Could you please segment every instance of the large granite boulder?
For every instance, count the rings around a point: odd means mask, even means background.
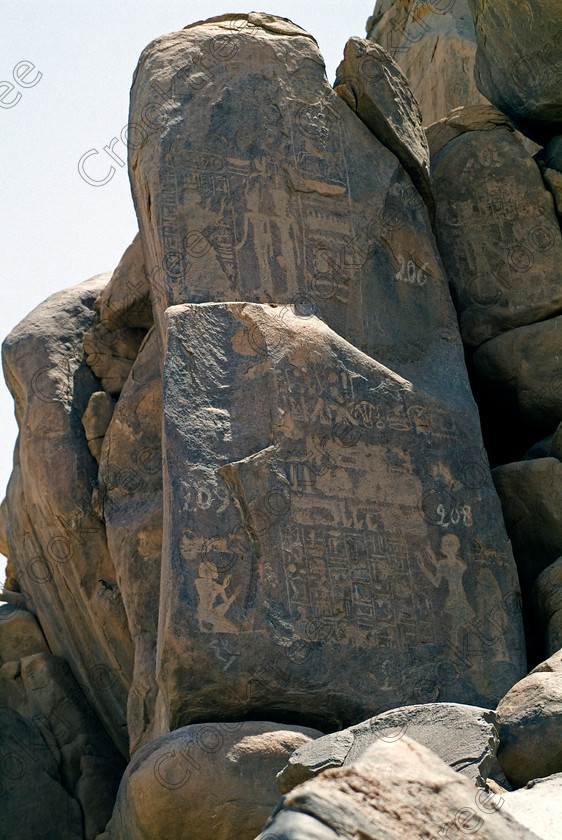
[[[531,780],[562,772],[562,649],[536,667],[522,680],[512,687],[497,707],[500,737],[498,759],[505,774],[514,787],[521,787]]]
[[[430,703],[393,709],[342,731],[326,735],[297,749],[277,777],[280,791],[285,793],[305,781],[332,767],[346,766],[358,760],[372,744],[378,741],[392,742],[401,738],[405,735],[440,756],[447,764],[482,787],[494,763],[498,741],[495,712],[477,707],[450,703]]]
[[[477,346],[503,332],[558,315],[562,306],[562,237],[550,193],[545,189],[538,166],[518,141],[510,127],[493,121],[477,107],[477,120],[471,121],[469,109],[465,109],[464,124],[474,126],[460,134],[451,134],[448,140],[443,127],[439,127],[440,143],[435,143],[435,127],[428,130],[432,159],[433,186],[436,204],[436,226],[439,248],[452,289],[464,343]],[[457,112],[451,131],[456,132],[461,115]]]
[[[513,792],[508,792],[503,798],[503,810],[543,840],[558,840],[562,823],[562,772],[547,777],[530,781],[525,787]]]
[[[516,579],[496,497],[487,474],[472,399],[450,394],[464,374],[459,354],[455,374],[437,379],[432,390],[407,381],[347,343],[316,316],[302,317],[291,308],[239,303],[176,306],[167,311],[167,350],[164,371],[164,533],[158,657],[163,732],[200,719],[279,714],[334,730],[401,704],[437,700],[494,706],[524,668]]]
[[[559,0],[544,0],[532,3],[521,3],[510,0],[467,0],[473,16],[478,47],[475,60],[474,77],[479,90],[495,105],[510,117],[516,126],[525,134],[544,146],[553,136],[562,133],[562,30]]]
[[[92,394],[88,403],[86,410],[81,418],[89,448],[91,453],[99,463],[103,441],[106,432],[112,417],[115,406],[115,402],[109,393],[103,391],[99,391]]]
[[[41,652],[49,652],[49,648],[42,631],[35,617],[31,612],[19,607],[5,605],[0,607],[0,666],[7,662],[18,660],[25,656]]]
[[[416,840],[441,837],[457,840],[468,835],[484,840],[536,840],[536,835],[504,813],[500,796],[481,790],[477,791],[469,780],[454,771],[433,752],[405,736],[394,742],[377,741],[355,763],[326,771],[317,777],[295,788],[282,799],[258,840],[334,840],[360,837],[368,840]]]
[[[346,45],[343,60],[337,70],[334,88],[371,131],[399,160],[426,204],[431,220],[434,216],[434,202],[431,185],[429,148],[422,124],[420,109],[401,70],[386,51],[379,45],[360,38],[351,38]]]
[[[562,554],[562,464],[557,458],[547,457],[509,463],[496,468],[491,472],[501,503],[507,531],[512,543],[523,594],[528,597],[532,586],[538,575]]]
[[[417,368],[426,369],[428,355],[444,346],[444,332],[456,333],[442,270],[425,205],[395,155],[385,147],[327,83],[323,60],[313,38],[291,22],[265,14],[225,15],[158,38],[141,55],[131,91],[129,171],[151,289],[157,332],[164,352],[164,312],[168,306],[190,302],[239,300],[296,305],[314,311],[353,345],[409,378]],[[447,364],[444,351],[435,364]],[[428,331],[428,311],[433,329]]]
[[[0,762],[1,766],[0,785],[2,808],[0,837],[13,840],[84,840],[81,809],[78,802],[66,791],[55,756],[39,727],[9,708],[0,706]]]
[[[99,581],[115,579],[115,572],[107,547],[105,529],[92,508],[91,493],[97,479],[97,465],[89,450],[81,420],[92,394],[100,389],[98,381],[86,363],[82,343],[85,332],[93,325],[95,300],[110,276],[104,275],[52,295],[21,322],[3,342],[4,373],[15,402],[19,434],[6,501],[9,524],[7,535],[13,572],[12,588],[20,591],[28,608],[37,616],[51,651],[67,660],[73,672],[115,742],[126,755],[125,708],[131,673],[131,640],[119,591],[106,589]]]
[[[544,632],[546,655],[550,657],[562,648],[562,556],[543,571],[538,577],[534,586],[534,598]]]
[[[103,440],[96,498],[98,510],[105,523],[108,547],[115,569],[115,579],[108,582],[121,592],[134,648],[134,668],[131,688],[128,696],[127,715],[131,754],[151,736],[156,695],[155,665],[160,583],[160,562],[162,546],[162,481],[161,432],[162,416],[161,403],[162,381],[158,348],[153,328],[142,346],[118,401]]]
[[[554,431],[562,419],[562,315],[541,322],[514,329],[500,335],[480,346],[473,357],[474,367],[480,383],[485,386],[488,397],[496,411],[501,411],[504,416],[517,414],[527,425],[536,427],[538,432]]]
[[[417,0],[377,0],[374,12],[367,22],[368,38],[381,44],[391,55],[403,71],[421,108],[424,126],[443,118],[454,108],[467,105],[476,105],[487,102],[477,88],[474,79],[474,64],[476,52],[476,39],[474,27],[467,0],[437,0],[431,3],[421,3]]]
[[[188,836],[197,840],[252,840],[263,827],[279,796],[275,780],[276,774],[296,748],[321,734],[316,730],[267,722],[245,722],[197,724],[179,729],[165,736],[152,741],[138,751],[128,767],[121,784],[111,824],[110,835],[113,840],[160,840],[165,837],[176,838]]]
[[[133,329],[137,328],[150,329],[153,324],[152,308],[149,283],[145,273],[144,258],[140,237],[137,233],[132,243],[125,251],[109,282],[101,292],[94,306],[101,324],[110,332],[124,327]]]
[[[125,764],[89,705],[64,660],[51,654],[35,617],[24,609],[0,606],[0,707],[16,714],[4,716],[2,726],[11,721],[14,728],[6,739],[0,734],[0,788],[14,804],[28,796],[27,810],[36,815],[28,821],[11,806],[2,810],[1,836],[26,840],[36,837],[67,837],[67,814],[75,821],[77,812],[84,829],[83,840],[93,840],[106,824],[111,815],[118,786]],[[45,804],[61,809],[60,826],[45,813]],[[62,786],[60,790],[51,783],[46,784],[41,772],[45,771]],[[54,764],[45,766],[44,759],[49,756]],[[37,761],[38,768],[29,767]]]

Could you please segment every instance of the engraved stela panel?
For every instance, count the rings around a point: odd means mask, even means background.
[[[172,729],[197,720],[257,718],[302,720],[335,729],[390,707],[436,699],[493,706],[525,670],[515,568],[470,405],[451,407],[357,350],[315,316],[303,317],[294,307],[247,303],[177,305],[166,312],[167,349],[164,370],[164,545],[158,654],[160,701]]]
[[[426,357],[428,345],[427,317],[435,325],[429,344],[455,321],[424,203],[394,155],[383,146],[326,82],[323,60],[313,39],[296,26],[289,32],[257,14],[213,20],[159,38],[147,47],[140,59],[131,94],[129,170],[151,288],[156,325],[163,342],[165,308],[179,303],[242,300],[270,303],[298,302],[312,309],[336,331],[364,351],[385,362],[415,363]]]
[[[538,167],[511,130],[501,127],[491,131],[469,131],[448,143],[431,159],[436,206],[437,238],[447,274],[453,287],[463,338],[467,344],[477,346],[499,334],[516,327],[544,320],[559,313],[562,305],[562,239],[551,196],[545,188]]]

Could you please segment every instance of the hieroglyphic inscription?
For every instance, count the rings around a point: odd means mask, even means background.
[[[320,101],[311,105],[293,99],[276,104],[277,120],[287,129],[282,164],[264,139],[263,149],[250,159],[225,156],[206,149],[185,149],[168,152],[160,170],[160,195],[156,210],[163,252],[162,267],[173,300],[180,295],[180,280],[188,280],[190,301],[227,298],[269,301],[290,300],[303,293],[318,301],[333,299],[345,306],[354,290],[354,281],[369,252],[373,232],[365,215],[352,212],[348,167],[344,142],[338,142],[341,116],[328,102]],[[223,273],[222,288],[209,287],[208,262],[201,261],[210,254],[215,266]],[[318,151],[330,141],[327,158]],[[185,289],[181,289],[181,300],[186,300]]]
[[[435,624],[429,599],[420,591],[419,575],[410,558],[407,540],[398,536],[391,537],[381,532],[344,529],[333,530],[299,524],[284,534],[282,540],[287,596],[291,617],[306,638],[308,624],[314,626],[316,635],[335,638],[340,641],[351,641],[358,635],[364,637],[366,632],[375,648],[400,648],[434,641]]]

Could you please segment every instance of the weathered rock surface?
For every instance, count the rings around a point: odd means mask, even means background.
[[[543,178],[545,185],[552,195],[553,196],[556,212],[559,218],[562,217],[562,173],[556,170],[546,167],[548,168],[541,169]]]
[[[9,558],[9,552],[7,540],[8,514],[6,500],[4,499],[0,504],[0,553]]]
[[[110,395],[104,391],[100,391],[92,394],[85,412],[82,418],[82,422],[90,451],[95,458],[99,463],[103,441],[115,407],[115,402]]]
[[[467,0],[438,0],[432,3],[420,3],[415,0],[378,0],[373,15],[367,23],[367,32],[370,39],[378,42],[388,51],[404,72],[421,109],[425,126],[443,118],[454,108],[467,105],[475,105],[487,102],[477,88],[474,79],[474,65],[476,50],[476,39],[474,27]]]
[[[144,258],[140,237],[138,233],[132,243],[123,255],[109,282],[101,292],[94,306],[101,324],[109,331],[114,331],[124,327],[150,329],[153,325],[152,305],[150,295],[150,287],[145,273]]]
[[[518,791],[510,792],[505,795],[502,809],[521,824],[525,826],[543,840],[558,840],[562,823],[562,773],[531,781]]]
[[[547,657],[562,649],[562,558],[559,558],[542,572],[537,579],[534,586],[534,598],[545,635],[545,645]]]
[[[161,403],[162,381],[156,336],[152,329],[143,344],[119,399],[104,439],[98,481],[98,506],[105,522],[109,552],[115,568],[116,585],[122,596],[134,648],[134,672],[128,699],[127,715],[131,754],[151,736],[156,695],[155,657],[158,620],[162,539],[162,483],[161,432],[162,416]]]
[[[100,386],[84,359],[83,336],[93,323],[93,303],[110,276],[104,275],[54,295],[30,313],[7,337],[3,345],[4,375],[14,398],[19,435],[7,497],[9,550],[15,578],[11,588],[20,590],[29,609],[37,615],[51,651],[66,659],[114,741],[126,754],[125,707],[131,671],[131,642],[119,591],[107,591],[98,581],[114,579],[115,574],[107,548],[104,528],[92,508],[90,494],[97,477],[97,465],[88,448],[81,419],[92,395]]]
[[[543,0],[539,3],[514,3],[509,0],[494,0],[493,4],[485,0],[468,0],[474,23],[478,47],[474,67],[474,77],[479,90],[512,120],[523,133],[544,146],[554,135],[562,133],[562,98],[561,94],[562,68],[562,30],[560,18],[560,6],[558,0]]]
[[[55,755],[38,727],[7,707],[0,707],[0,759],[1,765],[0,788],[2,792],[2,824],[0,828],[0,837],[21,840],[83,840],[82,817],[79,804],[65,790]]]
[[[477,346],[503,332],[557,315],[562,307],[562,237],[550,194],[546,191],[537,165],[508,128],[500,125],[490,130],[475,130],[466,132],[446,143],[432,158],[433,185],[436,204],[436,226],[439,248],[452,288],[464,343]]]
[[[13,792],[16,802],[26,791],[30,801],[28,809],[41,811],[43,804],[38,797],[49,795],[40,777],[35,788],[28,774],[28,764],[35,761],[41,751],[49,753],[56,764],[48,773],[64,786],[58,795],[55,788],[53,794],[63,809],[61,826],[58,830],[46,819],[51,834],[42,834],[43,825],[36,835],[21,833],[21,816],[11,811],[2,814],[2,831],[8,832],[5,837],[66,836],[64,810],[74,815],[78,803],[84,826],[84,840],[93,840],[111,816],[118,785],[124,768],[124,763],[72,676],[65,660],[51,654],[35,617],[25,610],[2,605],[0,612],[0,687],[1,705],[21,717],[20,729],[31,737],[16,737],[17,748],[15,752],[1,753],[1,781],[10,780],[21,784],[21,793]],[[65,804],[64,791],[70,794],[76,802]],[[14,767],[20,771],[14,775]]]
[[[506,464],[493,470],[492,474],[501,503],[507,531],[512,543],[523,593],[529,594],[533,583],[541,572],[562,554],[562,463],[555,458],[549,457]]]
[[[321,734],[316,730],[273,723],[247,721],[238,723],[220,723],[198,724],[178,729],[170,734],[152,741],[139,750],[128,767],[121,784],[111,825],[111,840],[160,840],[164,837],[195,837],[199,840],[252,840],[262,828],[279,798],[274,778],[293,750]]]
[[[554,433],[541,440],[534,443],[524,454],[524,460],[532,460],[554,456],[552,452],[552,446],[554,438]]]
[[[456,773],[431,751],[406,737],[392,743],[376,742],[354,764],[325,771],[319,776],[297,787],[283,798],[258,840],[276,837],[280,840],[331,840],[360,837],[366,840],[416,840],[443,836],[457,840],[469,834],[484,840],[536,840],[536,835],[516,822],[501,810],[501,798],[481,790],[475,791],[474,785],[460,774]]]
[[[338,67],[334,88],[338,93],[383,145],[395,154],[425,202],[432,220],[435,212],[431,183],[429,150],[426,137],[422,126],[420,109],[401,70],[386,51],[379,45],[361,38],[351,38],[346,44],[343,61]]]
[[[60,755],[59,764],[63,783],[80,805],[83,815],[85,840],[93,840],[104,827],[111,815],[119,783],[125,764],[86,701],[63,659],[44,653],[40,653],[21,659],[21,682],[27,698],[26,717],[39,724],[49,735]]]
[[[562,315],[548,320],[511,330],[480,346],[473,357],[474,367],[480,382],[484,385],[496,409],[507,415],[518,414],[527,424],[537,426],[538,431],[552,430],[562,421]]]
[[[490,44],[513,41],[520,53],[493,56],[481,75],[497,86],[497,69],[515,62],[514,78],[505,85],[506,115],[484,101],[471,79],[476,39],[466,0],[380,0],[370,23],[372,41],[351,38],[332,90],[314,39],[290,21],[263,13],[225,15],[159,38],[143,51],[133,82],[129,134],[131,183],[141,229],[114,272],[51,297],[6,339],[3,358],[20,428],[7,500],[0,506],[0,550],[10,557],[0,617],[0,840],[148,840],[155,837],[254,838],[277,801],[277,773],[286,792],[265,837],[321,840],[437,837],[534,838],[499,811],[502,801],[473,783],[502,794],[534,775],[562,771],[562,583],[562,433],[560,343],[562,283],[560,96],[540,68],[559,75],[549,44],[561,41],[558,23],[537,53],[537,19],[552,9],[483,4],[478,19],[484,68]],[[490,454],[521,576],[531,662],[539,661],[535,608],[552,658],[525,677],[519,582],[482,441],[448,283],[452,285]],[[548,145],[533,159],[523,151],[507,116],[514,115],[522,128]],[[438,236],[448,280],[433,236],[429,152],[436,175]],[[503,772],[495,758],[494,706],[499,702]],[[419,94],[428,134],[407,80],[377,40],[390,49]],[[514,21],[515,35],[497,29],[502,14]],[[129,754],[133,755],[113,810],[117,786]],[[529,55],[520,49],[527,17]],[[499,446],[492,408],[506,440]],[[408,739],[412,735],[451,765]]]
[[[426,127],[425,132],[431,157],[435,157],[449,142],[466,133],[473,131],[494,131],[501,129],[513,130],[511,123],[505,115],[491,104],[487,103],[477,106],[468,107],[464,106],[453,109],[446,116]]]
[[[439,700],[496,706],[501,685],[509,687],[522,671],[522,655],[515,578],[493,491],[480,465],[483,455],[470,400],[449,401],[441,390],[449,381],[436,382],[434,394],[404,379],[353,348],[316,317],[302,318],[288,308],[241,304],[182,305],[168,310],[168,335],[164,379],[164,532],[159,653],[159,685],[169,728],[216,716],[284,715],[335,730],[400,704]],[[468,639],[478,653],[467,661],[462,652]]]
[[[496,725],[496,717],[493,711],[467,705],[447,703],[430,703],[394,709],[342,731],[326,735],[297,749],[277,777],[280,791],[286,793],[297,785],[332,767],[346,766],[358,760],[373,743],[398,741],[404,735],[433,751],[450,766],[483,787],[494,762],[497,746],[499,742]]]
[[[558,426],[553,436],[550,451],[550,455],[562,461],[562,421]]]
[[[116,330],[109,330],[102,324],[97,322],[84,334],[84,346],[87,364],[101,381],[102,388],[109,394],[118,395],[121,391],[129,374],[143,339],[146,333],[144,329],[123,327]]]
[[[532,670],[529,675],[514,686],[498,704],[497,713],[500,726],[500,745],[498,751],[498,759],[509,781],[516,787],[521,787],[531,780],[562,772],[562,649]]]
[[[40,652],[50,652],[42,631],[34,615],[26,610],[18,607],[10,606],[0,606],[0,666],[8,662],[18,660],[26,656]]]
[[[453,327],[450,305],[425,206],[397,159],[374,136],[328,84],[321,55],[312,37],[295,25],[271,16],[254,13],[213,19],[157,39],[142,53],[131,92],[130,137],[148,110],[159,124],[130,155],[129,169],[159,338],[164,349],[164,311],[168,306],[190,302],[241,300],[281,304],[294,302],[317,313],[345,339],[409,379],[416,368],[427,369],[427,356],[441,348],[442,354],[435,364],[447,364],[443,334]]]

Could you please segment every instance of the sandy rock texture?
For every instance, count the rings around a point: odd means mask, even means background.
[[[483,840],[537,840],[535,835],[501,810],[501,797],[475,788],[471,782],[453,771],[433,752],[405,736],[394,743],[376,742],[354,764],[325,771],[319,776],[295,788],[281,800],[271,819],[258,840],[275,837],[285,840],[303,840],[310,837],[320,840],[332,840],[359,836],[373,840],[418,840],[422,837],[446,836],[457,840],[471,833]]]

